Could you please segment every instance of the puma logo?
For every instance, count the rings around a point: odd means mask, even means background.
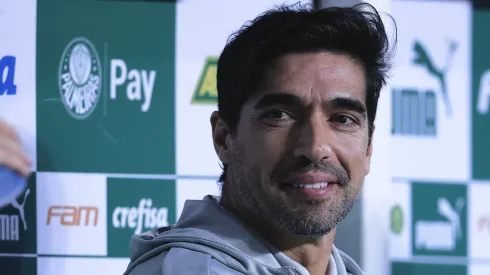
[[[10,203],[12,206],[13,207],[19,211],[19,214],[22,221],[23,222],[24,230],[25,232],[27,229],[27,225],[25,217],[25,211],[24,209],[27,198],[30,192],[30,189],[27,189],[24,195],[24,199],[22,203],[21,204],[15,199]]]
[[[452,111],[451,104],[448,93],[446,79],[446,74],[450,68],[452,59],[457,48],[457,44],[454,40],[450,42],[446,57],[446,62],[442,68],[437,68],[426,50],[420,41],[415,41],[413,46],[413,50],[415,53],[415,57],[413,60],[414,64],[421,66],[427,70],[430,75],[438,79],[440,86],[440,92],[443,99],[446,110],[446,114],[451,117]]]

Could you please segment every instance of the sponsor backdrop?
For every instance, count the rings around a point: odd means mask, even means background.
[[[176,222],[187,199],[200,199],[206,194],[220,194],[216,181],[221,169],[211,141],[209,115],[216,107],[216,61],[229,35],[244,23],[282,0],[234,1],[227,0],[162,2],[91,0],[20,0],[0,2],[0,116],[14,125],[34,163],[28,187],[22,196],[0,210],[0,273],[8,275],[122,274],[129,261],[129,236]],[[389,256],[393,275],[461,274],[490,275],[490,172],[487,162],[490,151],[490,55],[486,54],[490,46],[487,30],[490,23],[490,11],[475,9],[467,1],[392,1],[391,10],[398,27],[398,46],[395,71],[390,81],[391,119],[391,134],[392,184],[390,208],[382,210],[389,214]],[[381,255],[374,261],[381,266],[388,260]],[[370,222],[365,214],[364,226]],[[385,240],[378,238],[380,248]]]
[[[392,109],[392,156],[393,202],[390,210],[391,222],[390,245],[391,269],[393,275],[423,275],[436,274],[459,275],[490,275],[490,171],[489,167],[490,147],[490,57],[487,53],[490,46],[488,31],[490,24],[490,10],[474,9],[469,1],[392,1],[392,14],[396,20],[399,33],[396,67],[391,81]]]

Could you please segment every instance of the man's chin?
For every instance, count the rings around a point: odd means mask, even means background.
[[[298,236],[307,237],[317,238],[322,237],[329,233],[335,227],[337,223],[338,217],[326,217],[324,212],[323,215],[316,215],[311,212],[317,212],[315,211],[309,212],[304,209],[299,210],[299,212],[297,208],[296,211],[288,212],[287,214],[283,212],[281,215],[276,215],[273,224],[279,231]]]
[[[331,232],[333,228],[322,226],[310,226],[312,227],[304,228],[282,228],[285,230],[282,230],[282,231],[295,236],[313,240],[321,239],[322,238]]]
[[[282,203],[283,207],[283,212],[290,213],[290,215],[302,216],[306,217],[311,216],[322,216],[328,213],[333,209],[335,209],[335,202],[331,199],[316,200],[308,199],[293,197],[285,196],[287,197],[283,197]]]

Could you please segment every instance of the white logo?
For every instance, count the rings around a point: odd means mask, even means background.
[[[19,215],[0,215],[0,241],[5,241],[9,240],[18,241],[20,236],[19,225],[19,216],[23,223],[23,227],[25,232],[27,229],[27,223],[25,217],[25,211],[24,209],[27,198],[30,192],[30,189],[27,189],[24,195],[24,199],[23,203],[19,203],[15,198],[10,204],[11,206],[19,211]]]
[[[116,207],[112,215],[112,223],[115,228],[124,228],[128,227],[132,229],[135,229],[134,234],[138,234],[142,233],[143,228],[147,229],[151,229],[168,226],[168,208],[165,207],[159,208],[152,207],[152,200],[144,198],[139,201],[138,208],[134,207]]]
[[[477,108],[478,113],[482,115],[486,115],[489,111],[490,105],[490,70],[486,70],[482,75],[480,81],[478,93]]]
[[[416,244],[417,249],[438,250],[450,251],[454,250],[456,245],[455,242],[462,238],[461,226],[460,219],[461,211],[465,202],[463,198],[458,199],[454,209],[446,198],[438,198],[438,214],[446,218],[449,221],[417,221],[415,226]]]
[[[101,93],[102,81],[101,63],[99,57],[95,48],[89,40],[83,37],[78,37],[69,42],[62,56],[59,67],[59,87],[61,99],[66,109],[70,115],[77,119],[85,119],[91,114],[96,107]]]

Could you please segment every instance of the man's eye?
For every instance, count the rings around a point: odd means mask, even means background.
[[[336,123],[338,123],[344,125],[351,125],[356,123],[356,120],[349,116],[343,115],[336,115],[332,120]]]
[[[276,111],[271,111],[266,113],[265,116],[267,118],[279,120],[283,119],[287,119],[287,118],[291,117],[287,112],[279,110],[274,110]]]

